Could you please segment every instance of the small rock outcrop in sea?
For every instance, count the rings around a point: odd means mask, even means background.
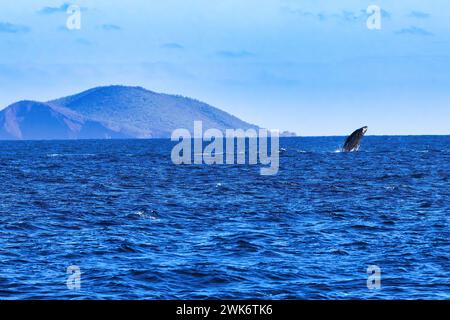
[[[280,133],[280,137],[295,137],[298,135],[294,132],[286,131],[284,131]]]

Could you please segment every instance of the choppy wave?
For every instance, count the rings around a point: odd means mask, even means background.
[[[210,298],[233,299],[325,299],[338,298],[449,299],[450,255],[448,148],[450,137],[387,137],[365,137],[360,152],[335,154],[336,147],[342,144],[344,138],[296,138],[281,140],[280,169],[277,176],[261,176],[258,165],[191,165],[176,166],[170,161],[171,142],[167,140],[32,142],[26,144],[0,143],[0,178],[2,182],[2,199],[0,203],[0,298],[51,299],[199,299]],[[369,290],[366,285],[368,265],[379,265],[382,271],[381,290]],[[71,265],[78,265],[82,271],[80,291],[68,290],[66,268]]]

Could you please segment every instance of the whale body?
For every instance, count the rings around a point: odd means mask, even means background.
[[[342,151],[347,152],[356,151],[359,149],[361,141],[364,135],[367,131],[368,127],[364,125],[364,127],[358,129],[353,132],[346,140],[342,149]]]

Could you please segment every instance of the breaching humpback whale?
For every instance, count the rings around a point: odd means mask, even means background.
[[[369,127],[365,126],[361,128],[354,131],[346,140],[344,145],[342,149],[345,152],[356,151],[358,150],[360,146],[361,140],[366,132],[368,128]]]

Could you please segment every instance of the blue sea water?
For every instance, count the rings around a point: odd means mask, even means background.
[[[450,270],[449,185],[450,136],[368,137],[364,138],[361,151],[351,153],[337,153],[344,137],[283,138],[280,145],[287,150],[281,154],[279,175],[261,177],[258,166],[242,165],[173,165],[170,159],[171,142],[167,140],[0,142],[0,298],[5,299],[274,299],[450,299]],[[77,265],[81,271],[81,289],[72,291],[66,285],[67,267]],[[381,267],[381,288],[369,290],[367,286],[367,268],[370,264]]]

